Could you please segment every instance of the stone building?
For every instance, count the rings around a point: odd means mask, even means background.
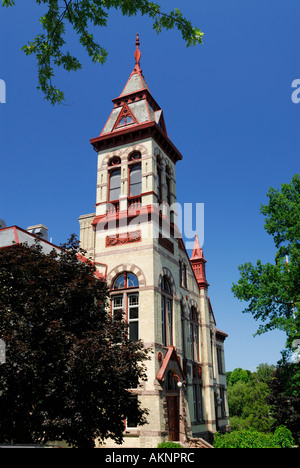
[[[79,216],[81,246],[97,267],[100,274],[106,279],[111,291],[111,314],[122,309],[129,324],[129,337],[133,340],[140,339],[153,351],[151,360],[147,364],[148,381],[131,390],[132,397],[140,399],[143,406],[149,409],[148,424],[137,428],[134,419],[126,422],[124,446],[137,447],[155,447],[158,442],[169,440],[185,441],[197,437],[207,438],[217,430],[224,430],[229,425],[224,356],[224,342],[227,335],[216,328],[216,323],[209,297],[205,269],[206,262],[197,235],[190,259],[177,225],[175,165],[183,158],[168,136],[163,112],[151,94],[140,67],[140,43],[137,35],[135,58],[136,64],[121,94],[113,100],[113,109],[100,135],[90,141],[98,156],[96,209],[95,213]]]

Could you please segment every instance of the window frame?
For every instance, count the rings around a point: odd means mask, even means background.
[[[126,321],[128,324],[128,337],[130,341],[139,341],[140,331],[139,327],[140,313],[139,288],[139,284],[137,276],[130,272],[125,271],[117,276],[114,280],[110,291],[111,303],[111,314],[113,318],[115,311],[122,310]],[[131,330],[130,325],[133,323],[137,323],[137,339],[131,339]],[[124,287],[116,288],[114,287],[118,279],[123,276],[124,278]],[[137,284],[130,286],[128,284],[128,275],[132,275],[136,280]],[[114,307],[114,300],[118,297],[122,298],[122,307]],[[130,309],[134,309],[132,308],[137,308],[137,315],[134,319],[130,318]],[[130,297],[136,296],[138,303],[134,305],[130,305]]]
[[[191,353],[191,357],[193,361],[199,363],[200,361],[200,351],[199,340],[200,336],[199,331],[199,327],[198,314],[197,310],[194,305],[193,307],[192,305],[190,312],[190,335]]]
[[[173,346],[173,294],[171,285],[168,278],[165,274],[161,280],[161,299],[160,304],[162,332],[162,344],[165,346]]]
[[[108,202],[114,202],[119,201],[121,194],[121,168],[119,165],[109,170],[109,174],[108,193]],[[112,174],[118,172],[119,172],[119,185],[118,187],[114,187],[113,190],[119,189],[119,194],[118,198],[111,198],[111,193],[112,187],[111,189]]]

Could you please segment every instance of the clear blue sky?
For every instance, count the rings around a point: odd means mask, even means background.
[[[258,325],[250,315],[241,314],[244,307],[231,293],[231,286],[238,278],[237,266],[246,261],[272,261],[274,252],[273,241],[263,230],[264,219],[259,213],[260,204],[267,202],[266,193],[271,185],[278,189],[281,183],[289,183],[293,175],[299,171],[299,139],[300,105],[291,101],[291,82],[300,77],[299,46],[299,27],[300,7],[299,0],[245,0],[241,2],[237,0],[160,1],[166,11],[177,7],[205,33],[203,46],[187,49],[178,31],[164,32],[157,37],[147,17],[124,18],[114,11],[110,16],[109,27],[98,30],[95,37],[110,52],[106,65],[92,65],[74,36],[70,34],[71,43],[70,50],[81,58],[83,69],[75,73],[58,72],[56,81],[66,92],[66,105],[52,107],[36,89],[37,77],[34,57],[26,57],[20,48],[40,30],[36,6],[34,0],[16,1],[16,8],[0,9],[0,78],[6,81],[8,102],[0,105],[0,153],[1,157],[0,216],[9,225],[27,226],[40,223],[47,225],[54,244],[64,242],[72,232],[79,233],[78,217],[82,214],[93,212],[96,192],[96,155],[88,140],[99,135],[112,109],[111,100],[120,94],[134,66],[135,34],[140,33],[142,57],[141,65],[151,92],[164,111],[169,136],[184,156],[177,166],[177,201],[205,203],[205,237],[204,246],[210,295],[218,327],[230,335],[225,343],[227,371],[240,367],[253,370],[261,363],[276,364],[285,341],[283,334],[275,332],[253,338]]]

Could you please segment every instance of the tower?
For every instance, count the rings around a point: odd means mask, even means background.
[[[147,382],[131,390],[133,398],[140,399],[143,407],[149,408],[148,424],[142,427],[135,427],[134,421],[127,420],[124,441],[124,446],[153,447],[163,440],[179,440],[183,442],[192,437],[206,437],[217,429],[224,428],[228,423],[228,414],[223,344],[227,335],[216,329],[215,319],[207,292],[208,286],[205,273],[205,260],[197,237],[191,259],[189,259],[177,225],[175,165],[182,159],[182,155],[169,138],[162,110],[151,94],[140,66],[141,57],[139,36],[137,35],[134,68],[121,94],[113,100],[113,109],[100,135],[90,140],[98,155],[96,209],[95,213],[79,217],[81,246],[106,280],[110,289],[112,314],[122,308],[129,324],[129,338],[133,340],[140,339],[153,351],[151,360],[147,364]]]

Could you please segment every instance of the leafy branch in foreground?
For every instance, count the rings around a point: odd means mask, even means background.
[[[107,50],[98,43],[89,29],[91,25],[95,27],[107,27],[109,10],[113,9],[120,10],[124,16],[145,15],[153,20],[153,28],[158,34],[164,29],[169,30],[175,28],[181,33],[187,47],[202,43],[203,34],[197,27],[193,27],[191,22],[184,17],[180,10],[176,8],[169,13],[162,12],[159,4],[144,0],[36,0],[36,4],[46,4],[48,8],[47,12],[39,18],[44,33],[36,35],[33,40],[22,48],[26,55],[35,55],[37,60],[39,89],[44,93],[46,99],[53,104],[64,102],[64,93],[51,83],[54,76],[54,67],[61,67],[68,71],[75,71],[81,68],[79,60],[68,51],[64,51],[66,27],[68,23],[78,36],[80,42],[87,52],[93,63],[104,64],[108,54]],[[2,0],[2,6],[9,7],[16,5],[14,0]]]

